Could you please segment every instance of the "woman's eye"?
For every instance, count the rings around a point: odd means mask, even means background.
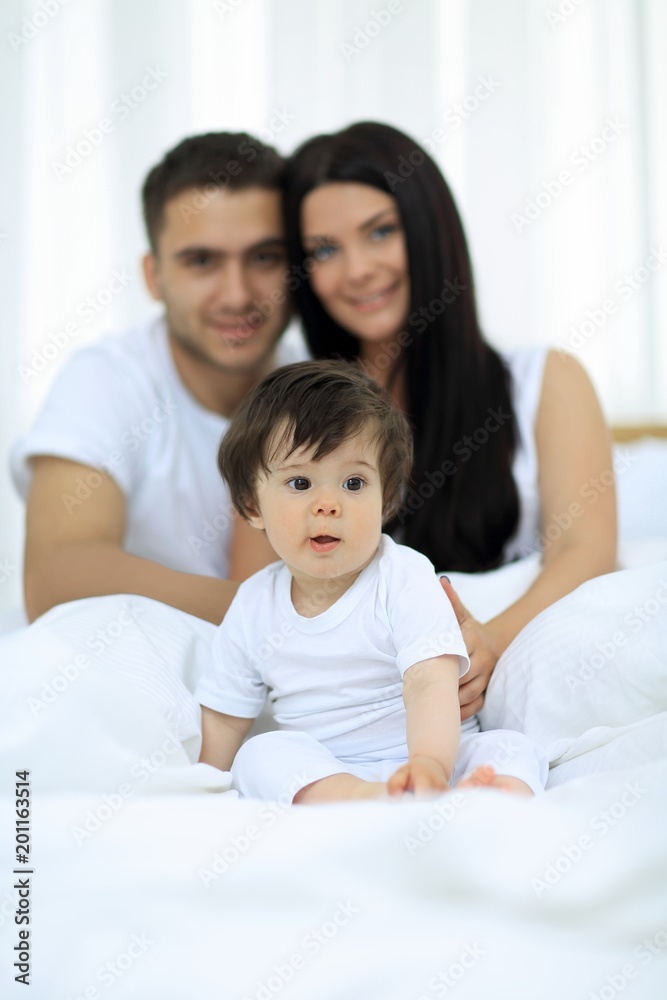
[[[362,489],[364,482],[364,480],[359,477],[351,477],[346,480],[344,484],[344,488],[351,491],[358,491]]]
[[[294,489],[298,491],[302,491],[307,490],[310,486],[310,481],[303,477],[295,477],[288,481],[287,485]]]
[[[330,258],[334,251],[334,247],[330,245],[325,245],[323,244],[313,248],[310,252],[312,258],[318,262],[323,262]]]
[[[375,240],[381,240],[392,233],[396,232],[398,227],[394,224],[385,224],[374,229],[371,234],[371,238]]]

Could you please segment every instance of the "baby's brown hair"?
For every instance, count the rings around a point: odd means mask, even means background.
[[[260,473],[268,474],[272,455],[287,446],[287,456],[302,448],[313,450],[313,460],[317,461],[366,429],[371,429],[378,448],[378,464],[382,481],[383,521],[389,520],[399,509],[404,488],[409,478],[413,459],[412,431],[405,417],[393,403],[388,393],[356,364],[342,361],[321,360],[301,362],[277,369],[264,378],[248,395],[237,410],[221,443],[218,456],[218,469],[229,487],[234,508],[245,518],[257,514],[256,482]]]

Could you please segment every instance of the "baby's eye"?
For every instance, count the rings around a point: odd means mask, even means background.
[[[346,480],[344,484],[344,488],[353,491],[357,491],[361,490],[364,484],[364,480],[360,477],[351,477]]]
[[[307,478],[301,477],[294,477],[288,481],[287,485],[294,489],[298,491],[302,491],[307,490],[310,486],[310,482]]]

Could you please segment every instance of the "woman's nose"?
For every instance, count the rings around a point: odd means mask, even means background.
[[[360,282],[372,274],[374,265],[372,255],[362,248],[348,248],[344,258],[345,273],[349,281]]]

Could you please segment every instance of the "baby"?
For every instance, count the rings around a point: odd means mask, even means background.
[[[522,734],[499,731],[481,733],[475,718],[460,726],[458,683],[470,664],[455,615],[429,560],[382,533],[382,524],[396,513],[411,471],[412,437],[408,423],[384,390],[352,363],[319,360],[291,365],[271,373],[241,404],[220,447],[219,466],[237,510],[255,529],[262,530],[281,559],[243,582],[215,637],[213,661],[196,689],[202,708],[202,761],[232,772],[233,785],[243,796],[274,800],[288,793],[295,804],[417,793],[439,794],[452,786],[482,785],[530,795],[544,787],[546,758]],[[268,694],[279,730],[243,741]],[[503,760],[502,775],[492,764]]]

